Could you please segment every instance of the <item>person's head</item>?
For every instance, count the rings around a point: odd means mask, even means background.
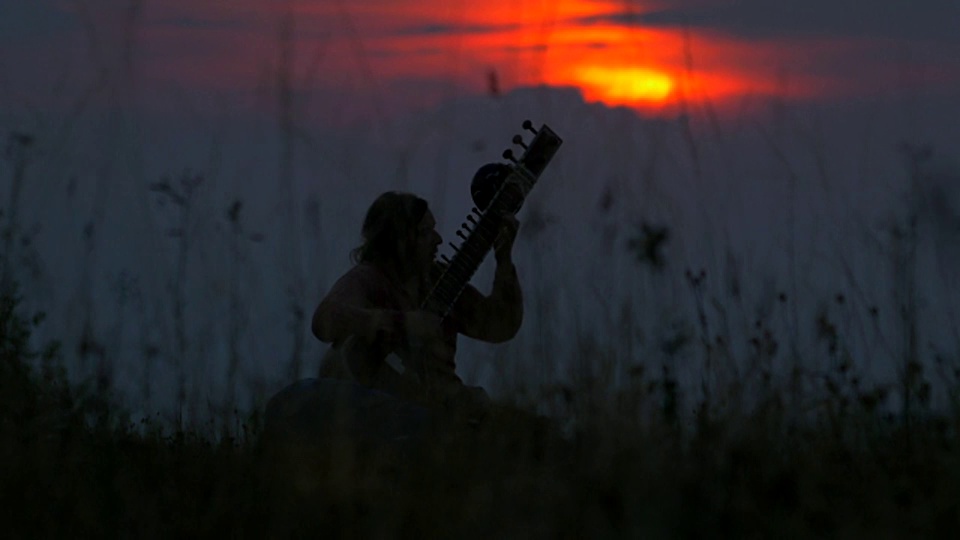
[[[437,246],[443,241],[435,229],[436,223],[433,215],[424,199],[409,193],[391,191],[382,194],[373,202],[367,212],[361,231],[362,243],[352,253],[353,262],[368,262],[385,268],[392,267],[402,276],[426,272],[436,256]]]

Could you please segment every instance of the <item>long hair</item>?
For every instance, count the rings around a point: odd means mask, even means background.
[[[366,214],[361,231],[362,243],[351,252],[351,258],[354,263],[368,262],[384,268],[392,266],[404,272],[409,265],[408,258],[409,242],[428,209],[428,203],[423,199],[410,193],[390,191],[382,194],[372,203]]]

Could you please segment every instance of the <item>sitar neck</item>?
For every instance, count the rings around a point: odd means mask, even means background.
[[[544,125],[538,130],[534,129],[530,121],[524,121],[523,128],[534,133],[534,138],[528,147],[524,144],[520,135],[514,137],[512,142],[524,148],[524,154],[517,160],[509,149],[502,153],[504,157],[512,162],[511,170],[488,203],[476,202],[483,210],[475,208],[457,233],[463,241],[459,247],[451,243],[454,250],[452,258],[446,259],[446,266],[421,307],[446,319],[459,297],[496,241],[503,216],[516,214],[530,191],[563,142],[548,126]]]
[[[498,236],[502,216],[513,213],[522,202],[519,191],[505,185],[492,200],[486,211],[480,213],[476,208],[468,220],[473,228],[457,231],[463,240],[459,247],[452,244],[454,254],[424,302],[423,308],[444,318],[448,315],[454,304],[479,267],[487,254],[492,248]]]

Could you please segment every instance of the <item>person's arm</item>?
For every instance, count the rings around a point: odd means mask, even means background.
[[[373,278],[361,269],[354,268],[338,280],[314,311],[311,328],[313,333],[320,341],[328,343],[339,343],[351,336],[356,335],[367,341],[376,341],[388,344],[400,343],[404,335],[404,314],[400,311],[378,308],[370,300],[372,291],[376,286]]]
[[[460,324],[459,332],[472,338],[494,343],[504,342],[514,337],[522,324],[523,316],[522,292],[517,272],[512,259],[512,248],[520,225],[515,218],[511,216],[504,220],[495,250],[496,267],[491,295],[485,296],[473,287],[468,285],[455,306]]]
[[[521,327],[523,318],[523,308],[522,293],[516,269],[512,263],[498,263],[490,296],[485,296],[472,286],[468,286],[463,292],[455,307],[460,333],[472,338],[493,343],[501,343],[513,338]]]

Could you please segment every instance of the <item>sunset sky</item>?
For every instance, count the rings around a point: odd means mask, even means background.
[[[13,99],[35,99],[65,81],[83,81],[92,69],[108,73],[135,73],[141,88],[170,88],[179,92],[218,95],[243,94],[274,81],[286,35],[294,90],[329,96],[349,96],[421,106],[460,92],[487,91],[494,70],[500,90],[539,84],[578,87],[587,100],[651,111],[669,108],[685,98],[707,98],[721,109],[750,97],[779,97],[788,100],[826,100],[914,93],[918,95],[952,95],[960,92],[960,3],[950,0],[877,0],[867,3],[854,0],[489,0],[482,2],[453,2],[446,0],[231,0],[102,0],[36,0],[29,2],[4,2],[0,10],[0,92]]]
[[[84,341],[91,317],[117,349],[139,354],[145,336],[172,345],[170,283],[179,282],[182,230],[190,231],[192,355],[224,350],[232,325],[224,276],[239,276],[252,319],[244,338],[251,372],[286,377],[283,361],[265,367],[262,358],[288,358],[291,306],[306,314],[349,261],[365,207],[383,189],[412,190],[428,198],[448,241],[471,202],[467,184],[478,166],[499,158],[524,118],[550,125],[564,138],[564,146],[521,218],[535,225],[518,250],[525,278],[554,284],[528,288],[556,309],[556,332],[571,350],[581,346],[581,324],[619,320],[620,298],[644,297],[637,313],[674,335],[675,314],[694,307],[683,268],[707,268],[712,276],[740,273],[758,304],[791,282],[810,307],[846,287],[875,292],[879,302],[889,294],[893,244],[882,243],[890,217],[919,207],[918,188],[933,203],[928,227],[960,262],[955,235],[960,209],[957,155],[960,127],[960,0],[0,0],[0,202],[19,209],[43,262],[29,294],[54,323],[50,338]],[[639,273],[627,240],[641,216],[670,227],[669,283]],[[157,181],[206,177],[190,216],[157,195]],[[956,270],[931,264],[915,274],[946,313]],[[233,211],[242,200],[250,258],[235,266]],[[939,172],[921,187],[903,160],[926,155]],[[206,391],[207,366],[228,361],[223,355],[197,364],[197,387]],[[527,322],[521,346],[540,347],[544,334]],[[950,320],[930,311],[931,328],[952,339]],[[126,282],[143,285],[144,304],[126,300]],[[893,330],[904,327],[892,304],[880,317]],[[33,149],[17,148],[18,134],[35,135]],[[124,376],[131,380],[152,373],[137,364]],[[864,351],[887,346],[862,333]],[[805,334],[787,316],[781,321],[790,333]],[[2,183],[27,169],[24,183]],[[318,357],[320,344],[308,336],[310,352]],[[534,315],[552,325],[552,311]],[[82,313],[99,301],[96,317]]]

